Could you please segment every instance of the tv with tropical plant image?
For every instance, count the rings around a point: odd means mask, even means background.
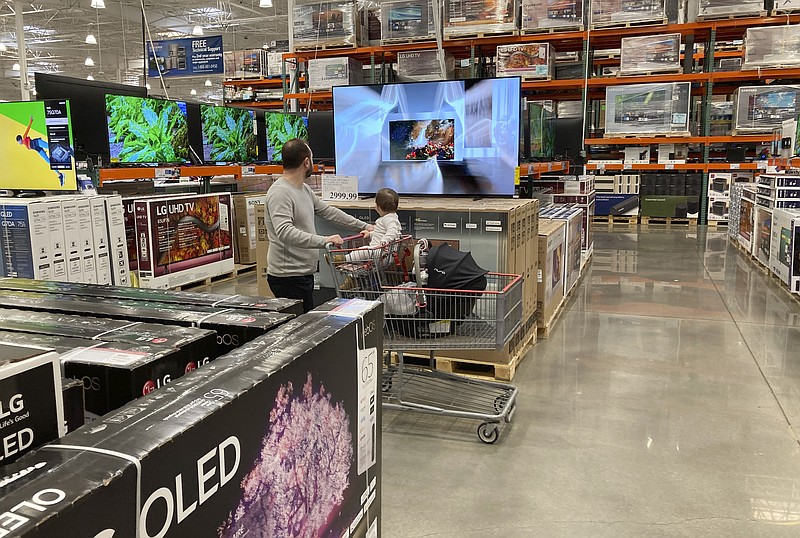
[[[200,104],[203,152],[203,160],[210,163],[251,162],[258,159],[258,148],[253,111],[241,108],[228,107]]]
[[[266,113],[266,119],[267,161],[274,163],[281,163],[283,145],[289,140],[297,138],[308,141],[308,118],[297,114],[279,113]]]
[[[106,95],[106,114],[110,157],[112,163],[165,164],[181,164],[189,161],[189,139],[186,102],[117,95]]]

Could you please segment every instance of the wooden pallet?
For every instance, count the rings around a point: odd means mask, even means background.
[[[640,223],[642,226],[659,225],[666,225],[667,227],[678,226],[684,227],[682,226],[696,227],[698,223],[698,218],[664,217],[656,217],[640,216]]]
[[[607,224],[608,226],[619,225],[624,225],[632,227],[637,226],[640,218],[637,216],[604,215],[594,215],[593,219],[593,223],[598,224]]]
[[[516,373],[516,370],[531,348],[535,345],[537,338],[537,332],[531,330],[527,340],[512,357],[508,363],[498,363],[487,361],[474,360],[458,358],[436,357],[436,369],[444,372],[457,374],[482,379],[501,381],[512,381]]]
[[[646,26],[654,26],[665,25],[669,22],[667,18],[660,19],[639,21],[610,21],[599,23],[592,23],[589,28],[593,30],[613,29],[632,28]]]
[[[728,221],[726,220],[708,220],[706,225],[710,228],[718,228],[727,227],[728,225]]]
[[[381,40],[381,46],[409,44],[435,42],[437,37],[419,37],[415,38],[411,37],[405,38],[386,38]]]
[[[673,69],[669,70],[646,71],[640,72],[635,73],[623,74],[619,72],[616,75],[617,78],[638,77],[642,76],[665,75],[671,74],[674,75],[683,74],[683,69]]]
[[[750,13],[728,14],[718,14],[698,15],[696,19],[698,23],[699,22],[711,21],[720,20],[730,20],[747,18],[766,17],[767,13],[765,9],[756,14]]]
[[[309,52],[325,50],[344,50],[353,49],[357,48],[357,45],[351,44],[328,44],[321,43],[314,45],[295,45],[295,52]]]
[[[519,34],[517,30],[507,30],[509,31],[493,32],[478,32],[454,34],[444,36],[444,41],[451,41],[471,39],[477,39],[497,37],[515,36]]]
[[[565,26],[553,28],[531,28],[520,30],[520,35],[531,35],[552,34],[565,32],[569,32],[584,31],[584,25],[573,25],[571,26]]]
[[[547,75],[549,76],[536,77],[538,76],[522,76],[520,77],[522,82],[539,82],[555,80],[554,79],[552,75]]]
[[[256,264],[245,264],[247,265],[236,264],[233,270],[228,272],[224,273],[172,288],[171,289],[182,291],[190,291],[190,290],[210,285],[214,283],[229,281],[244,275],[247,274],[256,272]]]

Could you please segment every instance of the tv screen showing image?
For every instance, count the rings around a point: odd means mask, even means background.
[[[309,137],[308,130],[308,118],[297,114],[277,113],[267,113],[265,119],[266,127],[267,161],[274,163],[281,163],[283,145],[289,140],[297,138],[307,141]]]
[[[106,95],[106,112],[110,158],[112,163],[167,164],[181,164],[189,161],[189,139],[186,102],[116,95]]]
[[[520,79],[515,76],[501,79],[467,80],[379,85],[334,87],[333,92],[336,165],[337,174],[358,176],[360,193],[371,194],[384,187],[392,188],[400,194],[424,194],[513,196],[515,170],[519,163],[520,131]]]
[[[252,162],[258,159],[257,139],[254,121],[254,112],[246,109],[208,105],[200,105],[202,134],[203,160],[208,163]]]
[[[663,90],[618,95],[616,96],[615,119],[616,123],[646,123],[660,124],[669,123],[668,114],[666,107],[670,104],[667,100],[667,92]]]
[[[796,113],[796,106],[797,94],[793,91],[775,91],[757,94],[750,97],[749,110],[748,119],[754,120],[763,119],[783,119],[791,116]]]
[[[3,174],[0,178],[0,189],[50,191],[77,191],[77,180],[71,122],[70,102],[66,99],[58,100],[0,103],[0,132],[4,133],[0,143],[0,159],[4,164]]]

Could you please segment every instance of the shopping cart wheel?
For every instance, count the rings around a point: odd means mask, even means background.
[[[499,437],[499,431],[495,423],[482,423],[477,430],[478,436],[481,441],[488,444],[492,444],[496,442]]]

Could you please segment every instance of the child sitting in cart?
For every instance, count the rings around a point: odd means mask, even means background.
[[[402,234],[402,228],[397,213],[399,202],[399,195],[392,188],[382,188],[376,193],[375,208],[379,216],[375,223],[375,228],[373,232],[363,231],[362,235],[366,238],[370,238],[370,244],[348,253],[345,257],[347,261],[364,261],[378,257],[380,247],[384,246],[400,239]]]

